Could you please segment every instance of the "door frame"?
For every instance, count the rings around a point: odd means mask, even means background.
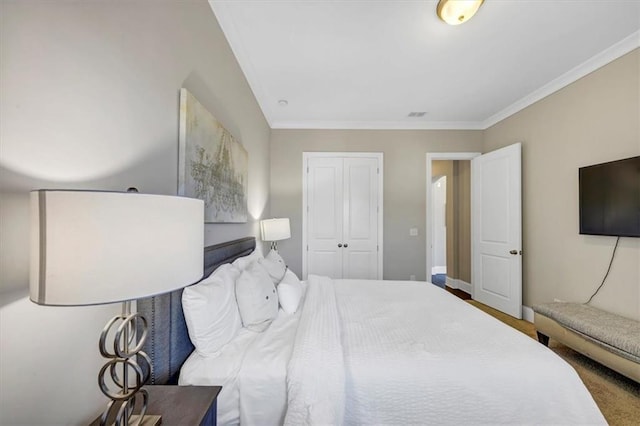
[[[432,263],[432,247],[433,243],[432,220],[432,215],[430,212],[433,202],[433,197],[431,184],[432,180],[432,161],[445,160],[454,160],[470,161],[483,153],[478,152],[438,152],[434,153],[426,153],[426,209],[425,213],[426,219],[425,237],[426,243],[426,281],[430,281],[431,277]],[[473,259],[473,245],[472,248],[471,258]],[[471,209],[471,214],[473,217],[473,209]],[[472,285],[473,292],[473,282]]]
[[[378,221],[377,225],[378,229],[378,276],[381,280],[383,276],[383,252],[384,248],[383,229],[383,211],[384,201],[383,197],[384,191],[383,183],[384,161],[384,156],[382,152],[303,152],[302,171],[303,178],[302,182],[303,188],[302,213],[302,271],[303,279],[307,279],[307,219],[308,207],[307,196],[308,159],[313,158],[343,158],[347,157],[356,158],[376,158],[378,162]]]

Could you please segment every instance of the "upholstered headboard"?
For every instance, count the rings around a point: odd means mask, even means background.
[[[153,372],[149,384],[177,384],[179,370],[184,362],[194,349],[189,337],[182,309],[182,289],[173,292],[145,299],[141,299],[137,303],[138,310],[147,318],[149,330],[147,340],[143,348],[150,358],[153,364]],[[204,277],[209,276],[216,268],[222,264],[231,262],[237,258],[251,253],[255,248],[256,242],[253,236],[206,247],[204,251]]]

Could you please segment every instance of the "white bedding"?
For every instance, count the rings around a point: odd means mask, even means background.
[[[311,275],[302,308],[293,316],[281,313],[265,332],[257,333],[245,330],[217,354],[206,358],[193,353],[181,369],[180,384],[224,386],[218,401],[218,424],[269,425],[286,424],[474,424],[607,424],[592,398],[573,369],[546,347],[435,286],[417,282],[349,280],[332,280]]]
[[[295,424],[541,424],[607,424],[594,401],[573,369],[548,349],[528,337],[436,287],[424,283],[352,280],[329,280],[312,275],[309,279],[309,289],[290,365],[305,361],[307,370],[289,369],[289,389],[295,388],[298,392],[290,392],[287,419],[295,419]],[[344,408],[344,418],[315,417],[314,404],[324,402],[318,388],[298,383],[309,379],[310,371],[322,372],[326,366],[322,356],[311,357],[297,347],[313,340],[308,334],[340,335],[344,360],[344,400],[334,402]],[[329,287],[334,287],[340,321],[331,321],[328,317],[334,309],[330,303],[319,303],[313,298],[326,296]],[[326,349],[330,360],[334,359],[335,346]],[[326,311],[311,313],[307,308]],[[322,291],[310,291],[315,287],[322,287]]]
[[[179,378],[179,385],[214,385],[224,387],[217,399],[218,425],[277,425],[283,423],[287,404],[286,389],[286,368],[290,358],[299,314],[289,315],[280,311],[277,318],[272,322],[268,329],[261,333],[243,329],[236,338],[215,355],[208,357],[201,356],[194,351],[182,366]]]

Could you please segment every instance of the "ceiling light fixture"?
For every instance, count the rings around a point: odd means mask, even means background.
[[[484,0],[439,0],[437,7],[437,14],[439,18],[449,25],[458,25],[464,23],[473,17],[480,7]]]
[[[282,107],[284,107],[288,105],[288,101],[284,99],[282,99],[278,101],[278,105]]]

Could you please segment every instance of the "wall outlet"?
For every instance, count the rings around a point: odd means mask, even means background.
[[[554,298],[553,301],[557,303],[565,303],[565,301],[560,299]]]
[[[416,276],[414,275],[410,275],[409,279],[411,280],[409,281],[414,281],[416,280]]]

